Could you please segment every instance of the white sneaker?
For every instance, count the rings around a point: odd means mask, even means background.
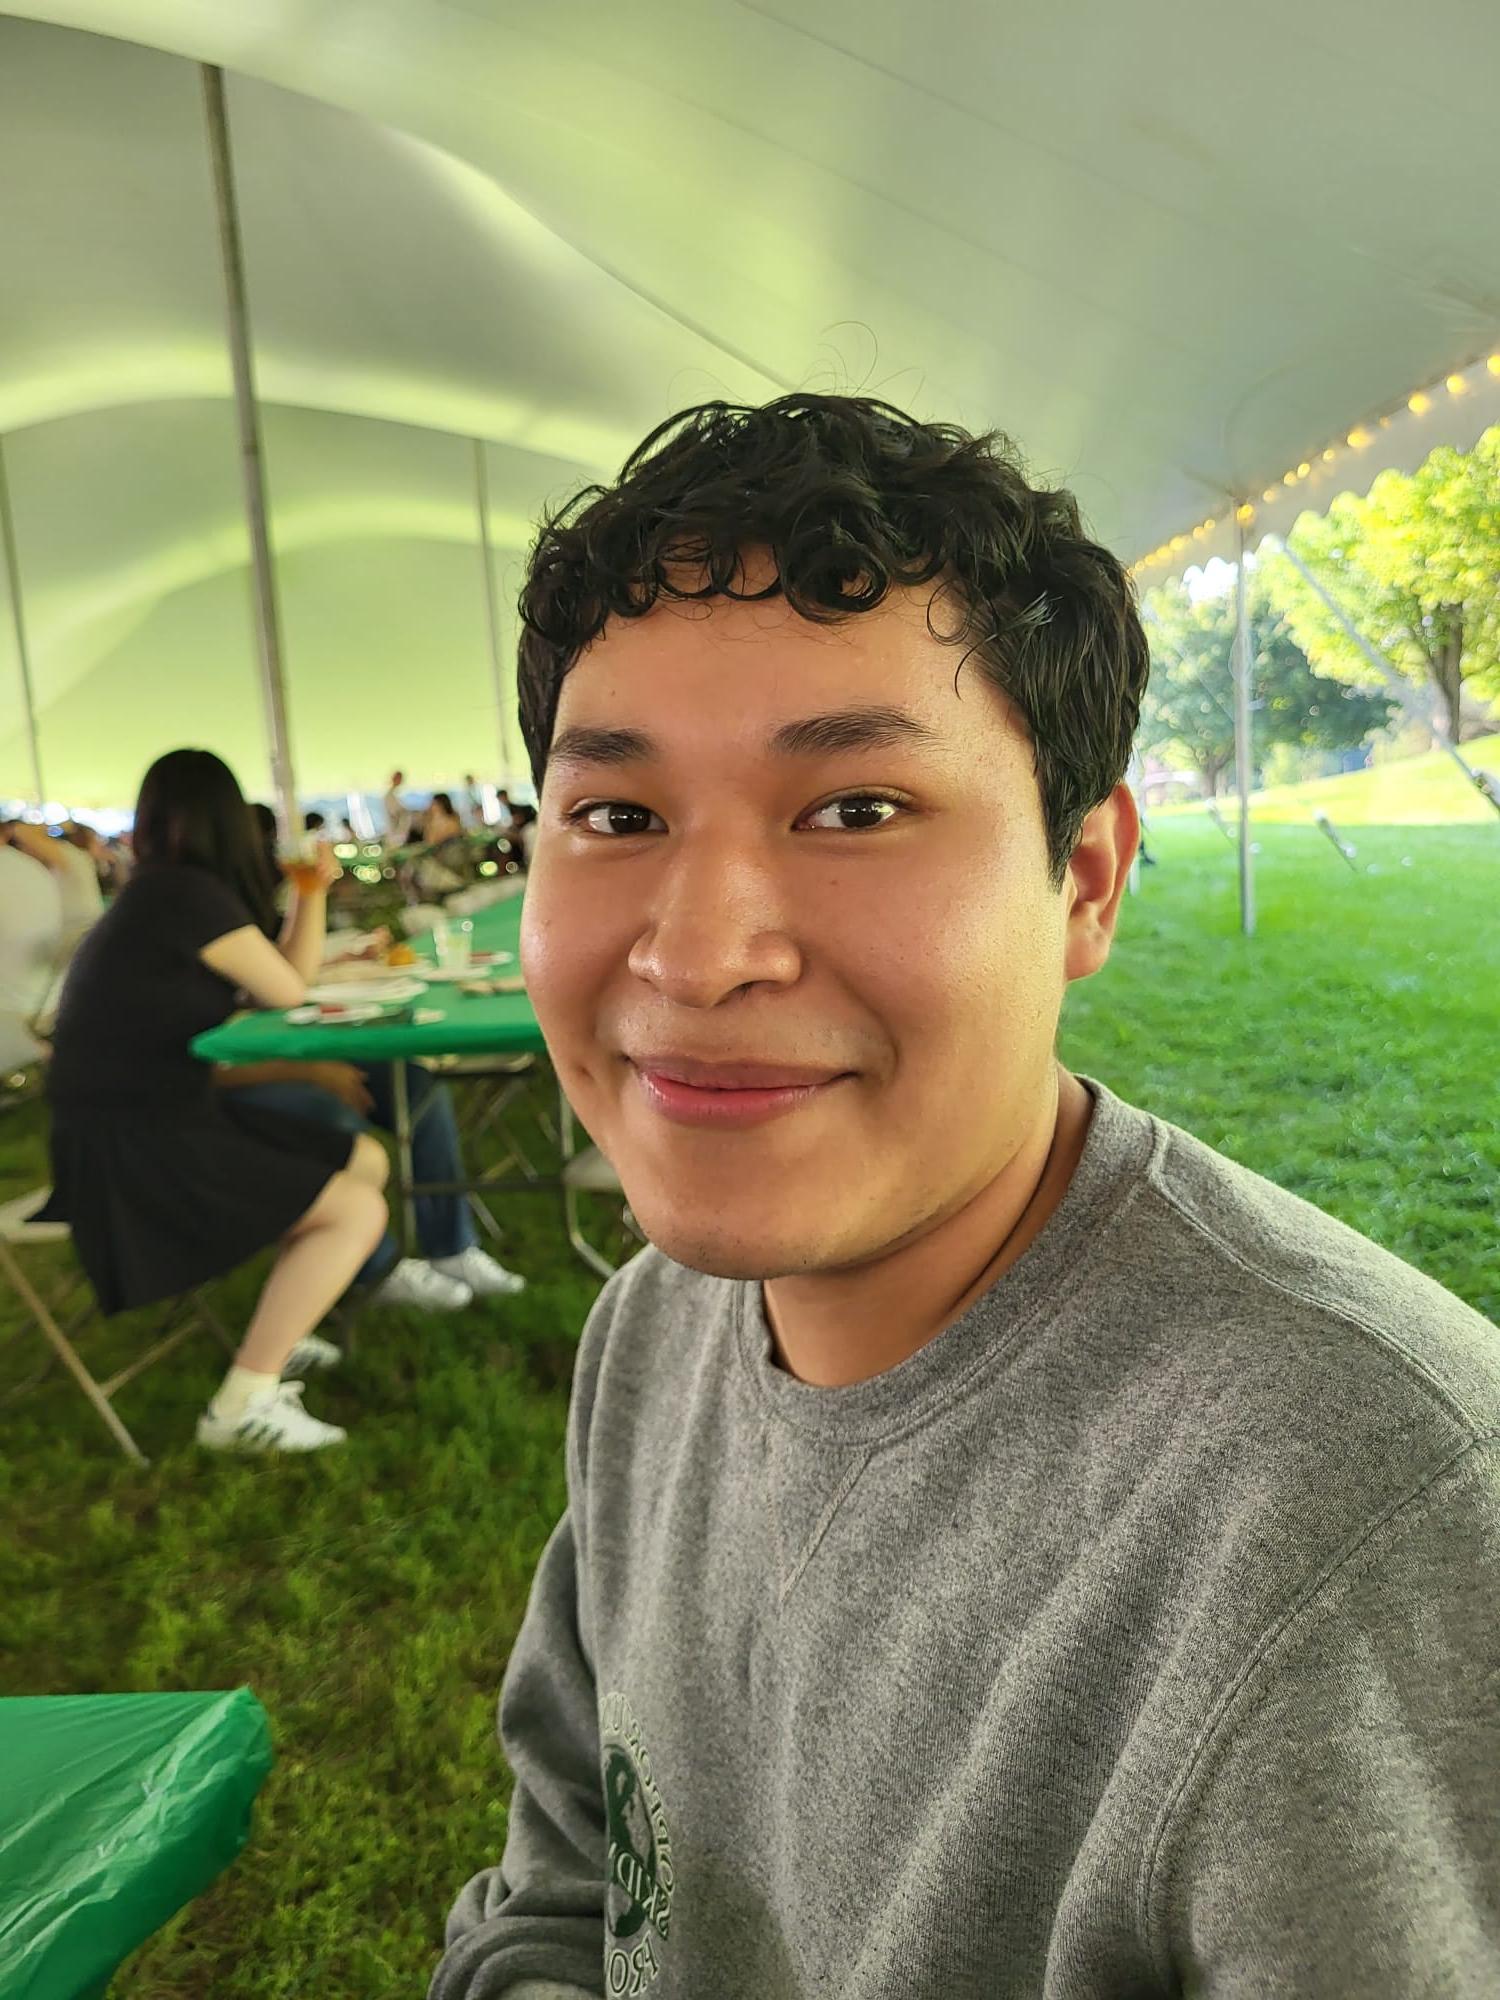
[[[250,1399],[240,1416],[230,1420],[216,1416],[210,1408],[197,1421],[197,1441],[207,1448],[229,1452],[270,1454],[314,1451],[344,1442],[347,1434],[342,1428],[315,1419],[302,1408],[303,1382],[281,1383],[275,1389],[262,1391]]]
[[[342,1349],[317,1334],[310,1334],[299,1339],[283,1366],[280,1377],[284,1380],[330,1369],[338,1365],[343,1357]]]
[[[475,1297],[491,1297],[512,1296],[524,1290],[527,1282],[523,1277],[506,1269],[478,1245],[473,1245],[456,1256],[433,1261],[433,1268],[445,1276],[463,1283]]]
[[[407,1258],[400,1261],[376,1288],[373,1297],[378,1304],[442,1311],[460,1310],[470,1304],[473,1296],[470,1286],[434,1264],[420,1260]]]

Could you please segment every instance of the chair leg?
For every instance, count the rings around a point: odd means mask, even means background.
[[[141,1353],[125,1367],[100,1384],[100,1393],[110,1399],[127,1383],[143,1372],[155,1362],[178,1347],[197,1330],[195,1320],[190,1316]]]
[[[0,1241],[0,1269],[31,1310],[55,1350],[126,1455],[142,1467],[149,1462],[111,1406],[108,1399],[78,1356],[71,1342],[57,1325],[47,1307],[31,1285],[6,1244]]]
[[[570,1244],[582,1262],[601,1277],[607,1279],[614,1275],[617,1268],[601,1255],[585,1238],[580,1227],[577,1194],[572,1188],[565,1188],[563,1197],[565,1221]]]
[[[503,1243],[503,1233],[487,1206],[479,1197],[477,1193],[470,1193],[467,1198],[469,1208],[474,1218],[497,1246]]]
[[[222,1350],[232,1358],[238,1350],[238,1344],[219,1318],[205,1290],[200,1290],[192,1295],[193,1308],[198,1318],[207,1328]]]

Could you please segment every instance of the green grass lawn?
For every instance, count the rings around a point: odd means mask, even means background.
[[[154,1458],[146,1473],[127,1466],[70,1384],[55,1378],[0,1408],[0,1692],[223,1688],[248,1681],[269,1708],[279,1756],[245,1854],[220,1882],[138,1954],[111,1990],[127,2000],[383,2000],[422,1993],[451,1894],[473,1868],[499,1855],[506,1783],[493,1735],[493,1702],[538,1552],[564,1498],[560,1453],[571,1353],[596,1286],[571,1256],[550,1201],[522,1196],[503,1207],[511,1261],[534,1281],[520,1303],[444,1319],[367,1315],[356,1359],[310,1401],[352,1429],[348,1447],[309,1462],[234,1462],[201,1455],[186,1439],[218,1372],[211,1348],[186,1350],[122,1395],[126,1416]],[[1495,994],[1500,988],[1500,823],[1360,829],[1357,877],[1313,829],[1270,824],[1260,832],[1258,936],[1239,935],[1234,850],[1207,822],[1161,821],[1140,896],[1127,899],[1118,949],[1103,975],[1070,992],[1062,1038],[1066,1060],[1368,1233],[1489,1314],[1500,1316],[1493,1219],[1500,1160]],[[34,1108],[0,1117],[0,1199],[41,1177],[40,1121]],[[23,1371],[14,1346],[0,1342],[0,1385]],[[242,1313],[254,1286],[245,1274],[224,1295]]]
[[[1421,756],[1321,780],[1270,788],[1252,794],[1252,814],[1258,823],[1310,823],[1315,810],[1327,813],[1340,829],[1369,825],[1409,826],[1480,825],[1500,826],[1500,820],[1447,753],[1433,750]],[[1465,742],[1460,751],[1465,763],[1500,778],[1500,734]],[[1156,808],[1150,817],[1153,829],[1158,818],[1204,816],[1205,807],[1199,802]],[[1237,798],[1221,799],[1220,809],[1228,819],[1238,814]]]

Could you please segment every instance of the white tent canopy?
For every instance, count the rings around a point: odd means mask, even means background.
[[[1144,580],[1233,547],[1231,497],[1256,503],[1252,535],[1500,418],[1500,217],[1493,200],[1493,79],[1500,70],[1500,11],[1438,0],[1416,32],[1392,0],[1197,10],[1159,0],[1057,9],[835,0],[559,0],[544,11],[505,0],[75,1],[0,19],[0,413],[49,793],[81,806],[127,800],[146,761],[171,741],[211,743],[261,792],[267,781],[198,60],[226,68],[283,614],[293,750],[304,791],[378,785],[395,762],[417,777],[522,776],[517,733],[503,774],[485,634],[471,439],[484,439],[502,603],[542,504],[603,473],[663,415],[707,396],[760,400],[787,387],[866,388],[925,414],[1013,432],[1039,474],[1071,484],[1099,534],[1132,562],[1168,548]],[[30,788],[7,620],[0,624],[0,796]],[[1435,407],[1413,416],[1406,397],[1436,382]]]

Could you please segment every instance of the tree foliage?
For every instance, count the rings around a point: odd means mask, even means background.
[[[1199,775],[1208,794],[1216,794],[1234,759],[1234,695],[1232,657],[1235,621],[1234,594],[1194,602],[1184,584],[1173,581],[1148,594],[1144,608],[1154,658],[1138,738],[1141,749],[1183,757]],[[1288,620],[1273,606],[1259,570],[1250,582],[1252,753],[1256,764],[1274,744],[1309,750],[1337,751],[1358,747],[1373,732],[1388,726],[1395,700],[1316,672],[1294,638]]]
[[[1463,693],[1466,688],[1483,703],[1500,697],[1500,428],[1494,428],[1467,454],[1442,446],[1411,476],[1390,470],[1378,476],[1367,496],[1342,495],[1323,516],[1304,514],[1294,528],[1289,544],[1360,631],[1407,681],[1431,692],[1452,741],[1463,740]],[[1362,651],[1291,563],[1278,553],[1261,564],[1272,601],[1284,614],[1297,641],[1320,672],[1355,685],[1369,685],[1373,671]],[[1469,734],[1488,726],[1477,719]]]

